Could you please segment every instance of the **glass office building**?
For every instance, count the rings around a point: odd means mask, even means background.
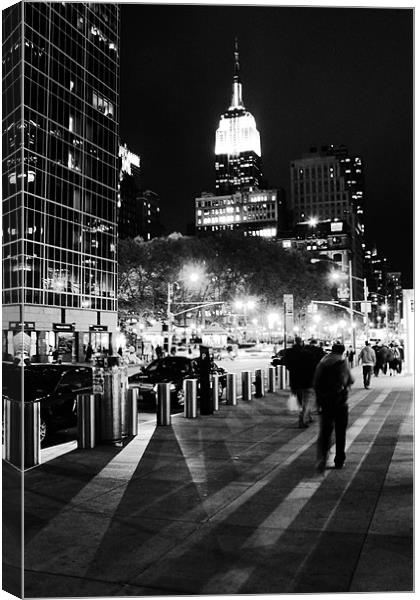
[[[117,195],[118,175],[119,6],[115,4],[56,2],[23,2],[3,10],[3,358],[13,356],[23,330],[31,357],[42,361],[47,360],[52,348],[58,348],[63,361],[83,360],[83,351],[89,342],[100,352],[109,352],[117,322],[116,288],[117,264]]]

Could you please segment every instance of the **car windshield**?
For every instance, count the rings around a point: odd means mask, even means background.
[[[24,368],[24,401],[30,401],[52,392],[60,379],[63,370],[55,367],[51,366],[34,369],[27,367]],[[7,367],[3,366],[2,392],[11,398],[18,400],[22,399],[22,368],[13,366]]]

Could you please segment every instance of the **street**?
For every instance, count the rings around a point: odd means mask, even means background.
[[[181,413],[172,417],[172,427],[156,427],[152,421],[141,424],[139,435],[123,448],[102,445],[89,451],[75,450],[54,458],[25,474],[25,592],[27,596],[152,595],[412,591],[412,453],[413,409],[412,378],[404,375],[375,377],[371,390],[363,390],[359,367],[351,394],[346,467],[340,472],[329,467],[324,478],[314,472],[317,423],[304,430],[297,428],[297,414],[287,411],[287,390],[233,406],[222,405],[214,415],[186,420]],[[18,517],[19,474],[4,463],[4,509],[11,528]],[[9,582],[18,572],[18,565],[6,564],[3,576]],[[6,525],[5,542],[12,533]]]

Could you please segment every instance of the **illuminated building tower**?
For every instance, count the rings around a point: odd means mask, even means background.
[[[3,356],[14,356],[19,331],[24,331],[24,338],[29,341],[28,352],[35,361],[46,361],[50,346],[57,348],[63,361],[84,360],[84,349],[89,342],[98,352],[109,351],[117,324],[116,260],[119,108],[119,29],[120,9],[118,4],[70,2],[19,2],[3,12]]]
[[[262,187],[260,134],[257,129],[255,119],[252,114],[245,109],[242,98],[242,85],[240,75],[238,44],[235,38],[234,59],[234,71],[231,103],[227,111],[221,116],[215,139],[215,151],[216,159],[215,164],[216,176],[215,191],[217,195],[227,195],[242,190],[252,191]]]

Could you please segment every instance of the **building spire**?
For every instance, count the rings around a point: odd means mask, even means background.
[[[239,54],[238,39],[239,38],[235,37],[234,44],[234,81],[240,83],[240,71]]]
[[[232,99],[230,109],[244,108],[242,97],[242,85],[240,77],[239,49],[238,40],[235,36],[234,45],[234,71],[232,91]]]

